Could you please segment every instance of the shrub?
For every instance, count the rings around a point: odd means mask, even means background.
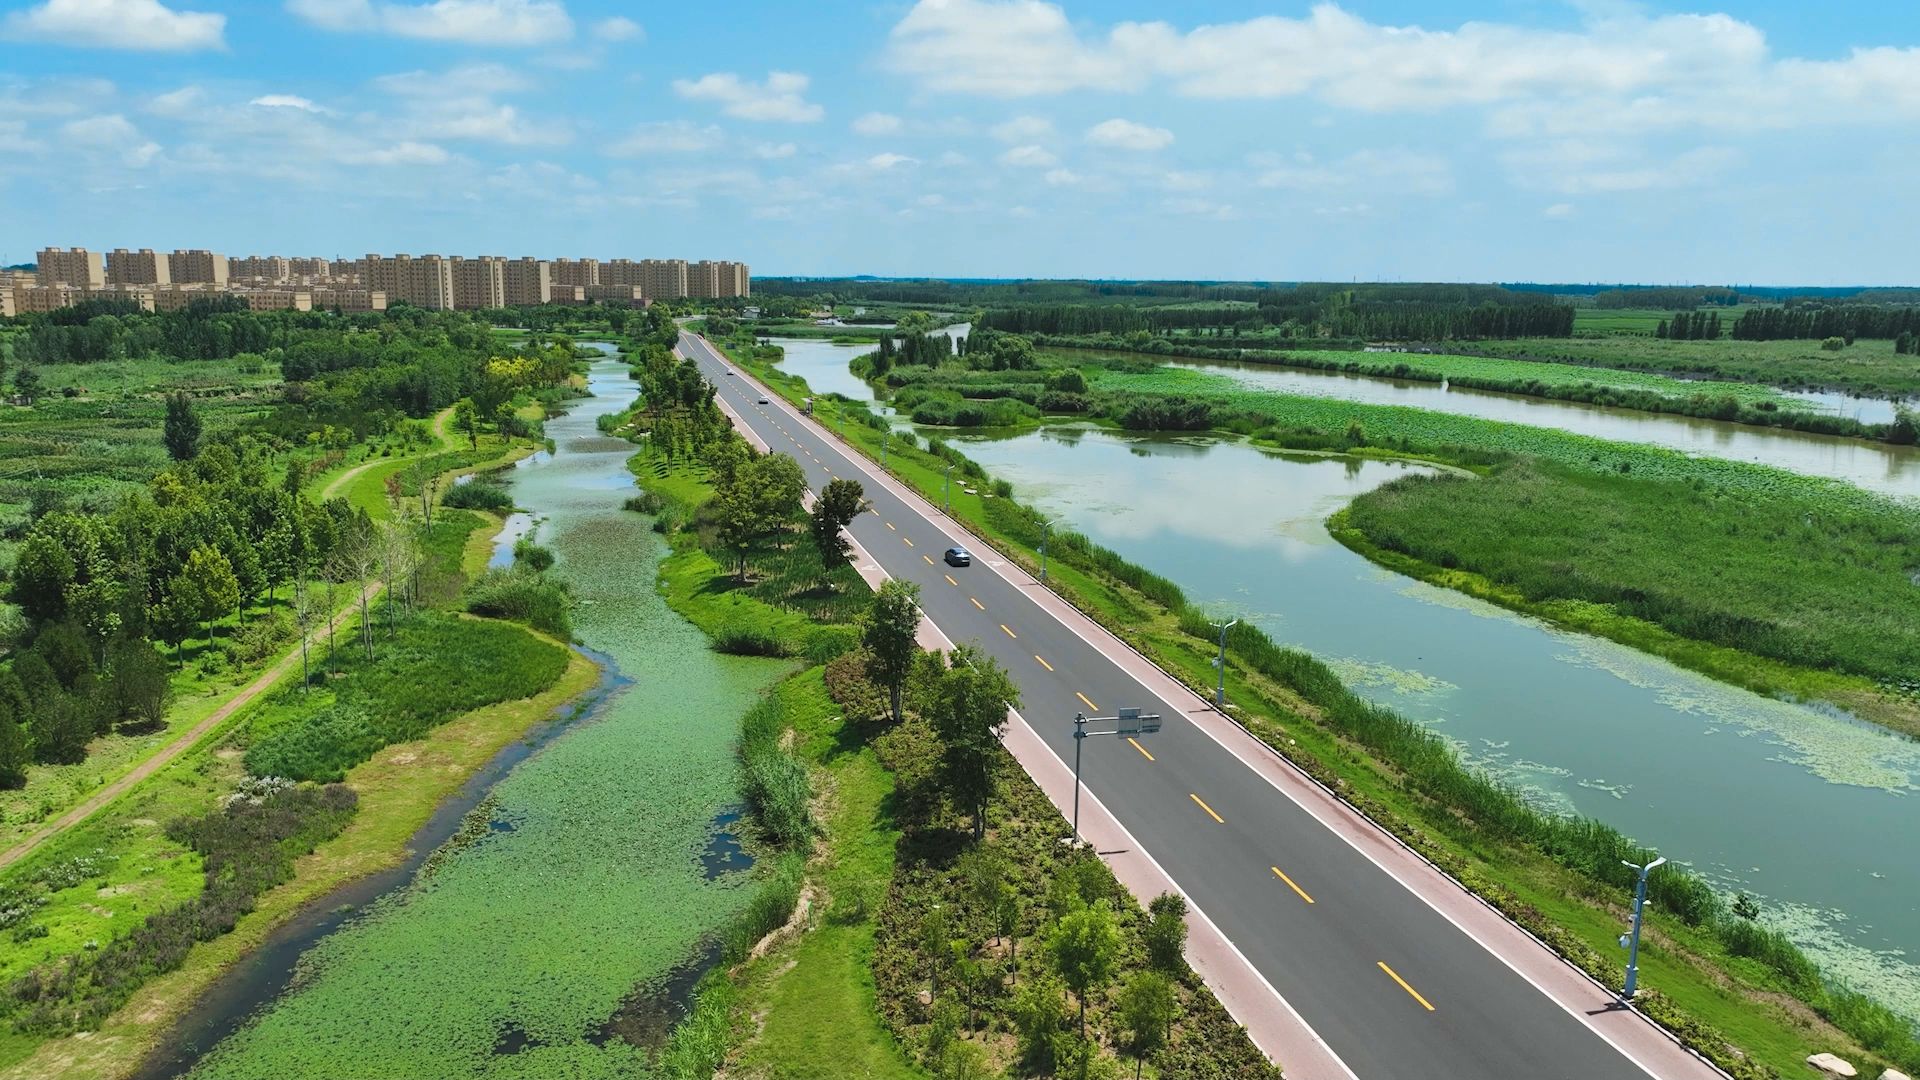
[[[800,846],[810,838],[814,825],[810,805],[811,792],[806,768],[781,742],[788,725],[786,715],[778,698],[769,696],[757,703],[743,718],[741,735],[737,750],[743,795],[761,827],[774,844],[788,848]]]
[[[523,623],[562,640],[571,640],[570,610],[573,600],[570,589],[564,582],[516,564],[512,569],[491,569],[467,588],[465,600],[466,609],[475,614]]]
[[[253,776],[287,778],[307,781],[340,782],[348,769],[365,760],[385,744],[385,740],[358,708],[337,705],[274,728],[247,750],[244,763]]]
[[[537,573],[550,569],[556,560],[552,550],[527,539],[523,538],[516,541],[513,551],[515,566],[527,569]]]
[[[650,515],[659,514],[667,505],[666,499],[654,492],[643,489],[637,494],[626,499],[623,505],[625,510]]]
[[[735,623],[720,628],[712,634],[713,648],[717,651],[732,655],[752,656],[776,658],[791,655],[787,643],[778,634],[759,626]]]
[[[512,496],[504,486],[486,479],[476,478],[465,483],[455,485],[446,491],[442,499],[443,506],[461,509],[504,511],[514,507]]]

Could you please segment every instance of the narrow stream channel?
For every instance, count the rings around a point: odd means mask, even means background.
[[[1354,689],[1436,729],[1470,761],[1514,783],[1543,805],[1605,820],[1720,883],[1761,897],[1765,918],[1863,990],[1920,1016],[1920,763],[1920,744],[1825,708],[1775,701],[1726,685],[1606,640],[1570,633],[1384,570],[1334,542],[1322,523],[1351,498],[1404,474],[1411,466],[1385,462],[1292,457],[1261,451],[1238,441],[1198,437],[1133,437],[1080,426],[1058,426],[1011,438],[940,433],[1046,513],[1181,585],[1193,600],[1253,620],[1275,637],[1331,662]],[[782,367],[813,382],[824,369],[865,349],[781,342],[792,350]],[[1268,370],[1249,372],[1249,380],[1311,378],[1322,395],[1345,386],[1367,401],[1383,393],[1370,379]],[[1748,428],[1729,436],[1761,446],[1800,441],[1793,433]],[[1559,426],[1545,417],[1565,406],[1544,402],[1533,422]],[[1459,393],[1413,383],[1406,389],[1459,399]],[[1760,458],[1774,464],[1801,459],[1791,450]]]
[[[643,517],[620,507],[633,482],[624,465],[633,447],[598,434],[595,419],[628,405],[638,393],[624,363],[609,358],[592,364],[592,396],[546,425],[556,451],[508,472],[507,481],[576,593],[575,632],[620,678],[577,723],[469,786],[468,798],[487,801],[491,826],[478,837],[365,886],[379,894],[343,920],[328,915],[264,960],[282,974],[219,996],[227,1019],[192,1042],[234,1031],[204,1054],[184,1052],[150,1075],[272,1079],[321,1074],[371,1080],[428,1076],[632,1076],[645,1066],[643,1042],[662,1033],[697,977],[713,932],[745,903],[749,860],[729,835],[736,796],[731,749],[739,718],[786,665],[714,654],[699,631],[667,609],[655,585],[664,545]],[[422,833],[423,852],[445,835]]]

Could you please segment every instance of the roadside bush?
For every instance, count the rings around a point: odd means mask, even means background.
[[[517,565],[510,569],[492,569],[467,587],[465,598],[465,609],[475,614],[522,623],[562,640],[572,640],[570,612],[573,601],[571,591],[565,582]]]
[[[514,506],[511,494],[504,486],[487,479],[477,478],[463,484],[456,484],[446,491],[442,499],[442,505],[450,508],[495,511],[508,511]]]
[[[257,897],[291,877],[294,860],[341,831],[357,808],[357,796],[347,787],[294,785],[283,781],[252,781],[221,807],[197,818],[177,820],[166,827],[167,837],[201,855],[205,871],[202,894],[148,917],[139,927],[97,949],[34,967],[0,994],[0,1012],[17,1034],[49,1035],[95,1029],[149,978],[179,968],[195,943],[230,933],[238,919],[253,909]]]

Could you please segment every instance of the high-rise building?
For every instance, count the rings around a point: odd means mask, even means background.
[[[38,284],[42,286],[66,285],[84,289],[102,288],[106,282],[105,267],[102,255],[80,247],[69,250],[50,248],[38,252]]]
[[[234,281],[246,281],[276,284],[286,282],[291,274],[291,260],[280,256],[251,256],[229,260],[229,280]]]
[[[453,285],[454,307],[460,309],[480,309],[506,307],[505,269],[507,260],[498,256],[481,256],[470,259],[455,255],[449,261]]]
[[[170,280],[175,283],[202,283],[224,288],[229,279],[229,265],[226,256],[202,249],[176,250],[167,257],[171,275]]]
[[[720,264],[705,260],[687,265],[687,296],[699,298],[715,298],[729,295],[722,288]]]
[[[167,285],[174,280],[170,273],[170,260],[151,249],[130,251],[121,247],[107,253],[105,261],[107,283],[123,285]]]
[[[296,279],[324,279],[332,276],[330,263],[326,258],[310,257],[304,258],[296,257],[287,260],[289,276]]]
[[[506,303],[510,306],[522,306],[543,305],[552,302],[552,289],[551,268],[548,262],[527,256],[507,262],[505,270]]]
[[[586,286],[600,284],[600,262],[596,259],[583,259],[579,260],[559,259],[551,263],[551,283],[556,286]]]
[[[404,254],[389,257],[369,253],[363,261],[364,271],[363,285],[369,290],[386,293],[389,303],[405,302],[418,307],[443,310],[454,307],[455,292],[451,264],[440,255],[409,256]]]
[[[684,260],[663,260],[649,259],[641,261],[643,294],[650,300],[673,299],[689,296],[688,266]]]

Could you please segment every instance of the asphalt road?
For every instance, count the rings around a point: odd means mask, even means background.
[[[890,575],[919,584],[924,613],[954,642],[975,642],[996,658],[1021,686],[1021,713],[1063,760],[1072,763],[1074,714],[1110,715],[1123,706],[1162,714],[1163,729],[1132,741],[1111,736],[1084,740],[1084,783],[1359,1078],[1366,1080],[1616,1080],[1650,1075],[1201,731],[1170,703],[1153,698],[1132,675],[1033,601],[1022,587],[990,570],[990,551],[976,551],[972,568],[947,567],[942,554],[954,544],[945,521],[868,482],[872,510],[853,523],[851,533]],[[861,479],[861,471],[838,443],[809,429],[778,396],[762,406],[758,389],[736,376],[704,340],[683,334],[680,350],[696,359],[725,402],[770,446],[797,459],[814,491],[834,477]]]

